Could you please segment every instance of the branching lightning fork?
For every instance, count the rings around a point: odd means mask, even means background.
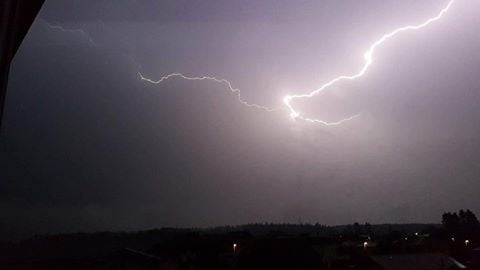
[[[233,87],[229,80],[223,79],[219,79],[211,76],[193,77],[184,75],[180,73],[173,73],[162,77],[158,80],[154,80],[144,77],[139,71],[138,74],[142,80],[146,81],[153,84],[159,84],[167,80],[175,77],[180,78],[186,80],[199,81],[208,80],[216,82],[225,84],[229,90],[237,96],[237,100],[243,105],[251,108],[255,108],[267,111],[269,112],[285,110],[285,108],[273,108],[261,105],[250,103],[244,100],[241,95],[241,91],[238,89]],[[96,46],[96,44],[89,34],[80,28],[72,29],[63,27],[59,25],[55,25],[43,20],[48,27],[52,29],[59,30],[63,32],[68,32],[79,33],[87,39],[91,45]],[[130,60],[138,67],[140,66],[134,59],[130,57]],[[104,22],[100,21],[102,24]]]
[[[292,101],[296,99],[307,98],[311,98],[317,95],[329,87],[341,81],[348,80],[354,80],[364,75],[373,62],[373,56],[377,48],[384,43],[384,42],[402,32],[421,29],[438,20],[447,12],[456,0],[450,0],[446,6],[440,12],[437,16],[433,17],[418,25],[411,25],[395,29],[395,30],[382,36],[379,40],[375,41],[364,54],[365,63],[358,73],[351,75],[344,75],[337,77],[321,86],[317,89],[307,94],[292,95],[288,95],[283,98],[283,101],[290,113],[290,117],[293,119],[298,119],[314,123],[320,123],[326,125],[338,125],[357,117],[360,115],[355,115],[345,119],[335,122],[329,122],[318,119],[305,117],[292,106]]]
[[[242,98],[240,90],[233,87],[231,83],[225,79],[221,79],[211,76],[207,76],[195,77],[187,76],[181,73],[172,73],[164,76],[157,80],[153,80],[145,77],[138,71],[139,77],[143,80],[153,84],[159,84],[171,78],[177,78],[194,81],[202,81],[207,80],[225,84],[231,92],[235,94],[239,102],[243,105],[252,108],[256,108],[270,112],[277,111],[287,111],[292,119],[297,120],[301,120],[312,123],[317,123],[329,126],[341,125],[346,122],[354,119],[360,116],[359,114],[333,122],[326,121],[319,119],[304,117],[299,111],[295,109],[291,102],[297,99],[303,99],[312,98],[338,82],[350,80],[354,80],[364,75],[372,64],[374,54],[379,47],[385,42],[400,33],[412,30],[418,30],[427,26],[434,22],[439,21],[457,0],[449,0],[448,4],[434,17],[428,19],[422,23],[398,28],[389,33],[385,34],[381,38],[374,42],[364,54],[364,64],[357,74],[349,75],[341,75],[329,81],[318,88],[306,94],[302,94],[288,95],[283,98],[283,103],[286,107],[278,108],[273,108],[248,102]],[[57,25],[51,24],[45,21],[48,27],[52,29],[56,29],[65,32],[76,32],[87,38],[90,44],[96,47],[96,44],[87,32],[82,29],[70,29]]]
[[[181,73],[172,73],[162,77],[158,80],[154,80],[144,77],[139,71],[138,74],[142,80],[155,84],[159,84],[171,78],[176,77],[186,80],[199,81],[208,80],[213,81],[218,83],[222,83],[226,85],[230,91],[236,95],[238,100],[241,104],[252,108],[256,108],[270,112],[282,110],[285,110],[281,108],[271,108],[266,106],[250,103],[246,101],[241,97],[241,93],[239,89],[232,87],[232,84],[228,80],[224,79],[220,79],[213,77],[209,76],[195,77],[186,76]]]

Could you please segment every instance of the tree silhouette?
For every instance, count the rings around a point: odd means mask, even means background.
[[[442,215],[442,223],[447,231],[454,233],[458,230],[459,224],[459,218],[456,212],[453,213],[447,212]]]
[[[478,236],[480,231],[480,224],[476,216],[473,212],[469,210],[465,210],[461,209],[458,213],[454,212],[454,213],[447,212],[442,215],[442,223],[445,228],[452,236],[456,236],[466,238]]]

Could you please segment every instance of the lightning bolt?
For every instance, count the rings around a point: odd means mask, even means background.
[[[434,17],[428,19],[422,23],[415,25],[410,25],[398,28],[384,35],[372,44],[367,51],[363,54],[365,62],[361,69],[356,74],[350,75],[341,75],[329,81],[318,88],[306,94],[286,95],[282,100],[285,107],[279,108],[275,108],[247,102],[242,96],[240,90],[233,87],[229,80],[221,79],[211,76],[201,76],[199,77],[187,76],[181,73],[172,73],[164,76],[157,80],[154,80],[144,77],[139,71],[138,74],[141,80],[154,84],[159,84],[169,79],[176,78],[193,81],[211,81],[226,85],[229,91],[235,94],[239,103],[247,107],[259,109],[269,112],[280,111],[288,111],[290,116],[294,120],[301,120],[312,123],[317,123],[329,126],[337,126],[361,116],[358,114],[333,122],[325,121],[320,119],[310,118],[304,116],[293,107],[292,102],[296,99],[303,99],[312,98],[332,86],[342,81],[350,81],[362,77],[373,63],[373,57],[377,49],[384,43],[395,36],[403,32],[421,29],[441,19],[443,16],[457,0],[450,0],[446,6]],[[71,29],[45,22],[49,28],[59,30],[63,32],[75,32],[79,33],[88,40],[91,45],[96,46],[96,44],[88,33],[81,28],[75,29]],[[136,63],[133,59],[132,62]]]
[[[456,0],[450,0],[446,6],[434,17],[430,18],[422,23],[417,25],[411,25],[398,28],[393,31],[382,36],[381,38],[374,42],[364,54],[365,63],[358,73],[351,75],[342,75],[335,78],[307,94],[288,95],[283,98],[283,102],[287,108],[292,119],[298,119],[313,123],[320,123],[329,126],[338,125],[358,117],[360,115],[355,115],[336,122],[329,122],[318,119],[310,118],[302,116],[300,112],[296,110],[292,104],[292,100],[299,99],[312,98],[335,84],[342,81],[349,80],[354,80],[364,75],[372,64],[374,54],[379,47],[385,42],[400,33],[412,30],[418,30],[427,26],[441,19],[445,13],[449,10]]]
[[[169,79],[174,78],[180,78],[185,80],[196,81],[202,81],[207,80],[212,81],[218,83],[225,84],[230,91],[236,95],[238,102],[245,106],[252,108],[260,109],[269,112],[284,110],[283,108],[273,108],[261,105],[250,103],[243,99],[241,95],[241,91],[238,89],[233,87],[230,81],[210,76],[192,77],[184,75],[181,73],[172,73],[164,76],[157,80],[154,80],[144,77],[139,71],[138,74],[142,80],[146,81],[153,84],[159,84]]]
[[[48,22],[49,21],[43,20],[45,23],[50,29],[57,30],[64,32],[76,33],[79,34],[88,40],[89,44],[93,46],[97,46],[97,45],[90,35],[84,30],[81,28],[66,28],[60,25],[56,25]]]

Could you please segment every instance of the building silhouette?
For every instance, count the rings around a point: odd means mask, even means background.
[[[0,82],[0,127],[1,129],[7,87],[8,83],[8,76],[11,62],[35,18],[43,4],[45,0],[1,0],[0,3]]]

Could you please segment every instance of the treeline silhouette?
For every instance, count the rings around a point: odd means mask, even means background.
[[[475,214],[471,211],[467,209],[466,211],[462,209],[458,213],[454,212],[453,213],[447,212],[442,215],[442,223],[444,227],[447,231],[449,233],[454,237],[456,236],[462,238],[466,238],[471,237],[473,238],[477,236],[480,230],[480,223],[477,218]]]
[[[56,269],[50,267],[52,262],[60,263],[59,269],[75,264],[81,266],[85,264],[96,264],[100,258],[106,261],[127,256],[140,256],[147,260],[155,260],[163,258],[177,265],[203,265],[199,269],[227,269],[223,267],[235,263],[239,268],[242,264],[245,269],[268,269],[268,265],[281,269],[291,263],[290,269],[319,269],[318,256],[327,256],[335,248],[335,261],[346,256],[350,258],[343,263],[348,264],[356,250],[364,250],[364,243],[378,255],[397,254],[415,254],[421,252],[435,252],[446,253],[468,261],[471,256],[470,251],[480,243],[480,223],[472,210],[462,210],[455,212],[447,212],[442,215],[441,224],[386,224],[354,223],[349,225],[329,226],[318,223],[291,224],[287,223],[254,223],[242,225],[229,225],[210,228],[165,228],[134,232],[112,232],[78,233],[36,236],[18,242],[2,242],[0,246],[0,269],[6,269],[2,265],[26,266],[21,269],[32,269],[26,263],[37,265],[41,262],[49,269]],[[239,243],[238,256],[232,258],[232,243]],[[300,260],[306,264],[297,265]]]

